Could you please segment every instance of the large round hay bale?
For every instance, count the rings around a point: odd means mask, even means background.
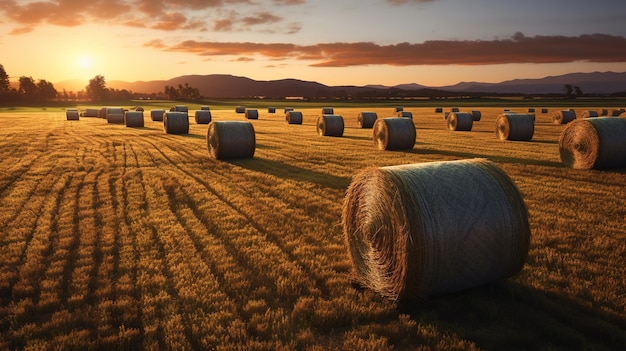
[[[167,112],[163,114],[163,119],[164,131],[168,134],[189,134],[189,120],[187,112]]]
[[[125,111],[124,115],[124,119],[126,127],[132,127],[139,128],[144,127],[144,118],[143,111]]]
[[[287,123],[290,124],[302,124],[303,120],[303,116],[301,112],[291,110],[286,112],[285,117]]]
[[[242,114],[245,113],[245,109],[246,110],[244,106],[236,106],[235,108],[235,112],[238,113]]]
[[[532,139],[534,132],[534,115],[528,114],[522,114],[502,113],[496,118],[495,131],[497,138],[503,141],[507,140],[518,141],[529,141]]]
[[[472,114],[459,112],[454,112],[449,115],[447,122],[447,126],[449,130],[456,131],[471,131],[473,124],[474,119]]]
[[[325,114],[319,117],[318,117],[316,125],[317,134],[321,136],[325,136],[342,137],[344,130],[344,121],[342,116],[336,115]]]
[[[576,169],[600,169],[626,167],[626,119],[622,118],[602,117],[574,121],[567,126],[562,132],[559,141],[559,150],[562,163],[567,166]]]
[[[123,108],[119,107],[108,107],[106,111],[106,115],[107,123],[116,124],[125,124],[124,115],[125,111]]]
[[[364,111],[366,112],[360,112],[357,116],[357,125],[361,128],[368,128],[366,129],[372,128],[374,124],[377,119],[377,114],[378,113],[374,112]]]
[[[334,108],[332,107],[323,107],[321,113],[323,115],[327,114],[329,115],[333,115],[334,113]]]
[[[406,118],[394,118],[392,117],[379,119],[374,123],[373,130],[373,139],[376,146],[379,150],[402,150],[411,149],[414,147],[416,135],[416,131],[412,119]]]
[[[598,117],[599,115],[597,111],[591,110],[584,110],[580,115],[581,119],[591,118]]]
[[[522,269],[528,254],[531,233],[526,205],[514,182],[496,164],[484,159],[446,161],[364,169],[354,177],[347,191],[343,206],[342,220],[344,237],[353,268],[360,283],[384,296],[394,300],[405,301],[461,291],[490,283],[513,276]]]
[[[245,121],[215,121],[209,124],[207,132],[207,144],[209,153],[213,158],[221,160],[225,159],[246,158],[252,158],[255,151],[255,132],[252,123]]]
[[[79,120],[80,118],[80,114],[78,109],[67,109],[66,112],[66,120]]]
[[[552,115],[552,119],[554,124],[566,124],[576,119],[576,116],[574,112],[570,110],[563,110],[559,111],[555,111]]]
[[[245,114],[245,118],[248,119],[258,119],[259,117],[258,110],[254,109],[246,109]]]
[[[211,112],[210,110],[196,110],[195,113],[195,120],[196,124],[208,124],[212,121],[212,117]]]
[[[413,117],[412,112],[408,111],[401,111],[397,113],[397,116],[401,118],[407,118],[412,119]]]
[[[166,111],[161,109],[157,109],[155,110],[151,110],[150,115],[152,121],[163,121],[163,117],[165,112]]]
[[[472,110],[470,113],[474,121],[480,121],[482,116],[481,112],[477,110]]]

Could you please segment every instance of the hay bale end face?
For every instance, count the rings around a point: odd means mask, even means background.
[[[360,112],[357,116],[357,125],[361,128],[367,129],[372,128],[374,124],[377,119],[377,113],[375,112],[371,112],[365,111],[367,112]]]
[[[346,193],[342,214],[343,234],[354,271],[361,284],[392,300],[420,300],[430,296],[458,292],[511,277],[521,270],[528,255],[531,233],[526,206],[516,186],[506,173],[489,160],[446,161],[364,169],[355,176]]]
[[[285,115],[286,122],[289,124],[302,124],[303,120],[303,116],[301,112],[297,111],[289,110]]]
[[[259,118],[258,110],[254,109],[247,109],[245,112],[245,118],[248,119],[255,119],[255,120]]]
[[[322,110],[322,115],[333,115],[334,113],[334,108],[332,107],[323,107]]]
[[[196,124],[209,124],[212,120],[212,118],[211,111],[207,109],[208,110],[196,110],[195,113],[195,120]]]
[[[243,158],[252,158],[255,151],[255,133],[253,125],[249,122],[245,121],[215,121],[210,123],[207,132],[207,145],[209,153],[212,157],[219,160]]]
[[[534,132],[534,115],[528,114],[524,114],[502,113],[496,118],[495,131],[497,138],[502,141],[508,140],[515,141],[529,141],[532,139]]]
[[[317,134],[323,136],[342,137],[344,130],[344,121],[342,116],[338,115],[332,115],[326,114],[318,117],[316,125]]]
[[[563,110],[559,111],[555,111],[552,115],[552,120],[554,124],[566,124],[576,119],[576,117],[575,113],[571,110]]]
[[[80,118],[80,114],[78,110],[79,109],[67,109],[66,112],[66,120],[79,120]]]
[[[165,112],[165,110],[158,109],[156,110],[151,110],[150,115],[152,121],[163,121],[163,117]]]
[[[454,131],[471,131],[473,124],[474,119],[472,114],[459,112],[452,112],[447,119],[447,126],[449,130]]]
[[[416,132],[415,126],[411,118],[394,118],[392,117],[379,119],[374,123],[373,130],[373,139],[376,146],[379,150],[404,150],[411,149],[415,146]]]
[[[124,119],[126,127],[140,128],[144,127],[144,118],[143,111],[125,111],[124,115]]]
[[[106,111],[106,115],[107,123],[114,124],[125,124],[124,115],[125,111],[123,108],[119,107],[108,107]]]
[[[580,114],[580,118],[583,119],[590,118],[594,118],[599,116],[598,112],[593,110],[585,110]]]
[[[165,112],[163,118],[164,131],[168,134],[189,134],[189,120],[187,112]]]
[[[447,120],[451,112],[447,111],[444,113],[444,119]]]
[[[559,151],[561,160],[564,165],[576,169],[602,169],[626,167],[626,119],[622,118],[602,117],[583,119],[574,121],[564,128],[559,139]]]

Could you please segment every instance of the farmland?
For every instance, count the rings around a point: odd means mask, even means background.
[[[407,151],[379,151],[374,146],[370,129],[357,129],[356,116],[360,111],[376,111],[379,118],[394,115],[392,107],[336,106],[335,113],[344,117],[346,127],[342,138],[317,136],[314,125],[321,108],[303,107],[303,125],[287,125],[279,108],[276,115],[259,106],[259,120],[252,120],[256,134],[255,157],[224,162],[209,158],[205,137],[207,126],[195,124],[191,112],[189,135],[164,134],[162,123],[151,121],[147,107],[144,128],[128,128],[93,117],[67,122],[63,110],[1,111],[0,117],[0,349],[104,349],[195,350],[274,349],[419,350],[580,349],[613,350],[626,348],[626,174],[625,170],[583,171],[565,168],[559,160],[558,139],[564,126],[551,123],[550,114],[537,113],[532,142],[502,142],[495,138],[494,123],[502,107],[460,106],[461,110],[478,109],[483,113],[481,121],[475,122],[471,132],[447,131],[443,115],[430,107],[404,107],[412,113],[417,132],[415,148]],[[342,232],[341,214],[344,195],[353,175],[365,167],[475,158],[491,159],[515,181],[528,207],[532,235],[529,256],[523,270],[513,278],[455,294],[431,297],[411,304],[397,304],[355,284]],[[212,110],[213,120],[244,120],[232,107]],[[527,108],[519,106],[511,109],[523,113]],[[571,106],[549,106],[550,111]],[[577,114],[589,107],[575,106]]]

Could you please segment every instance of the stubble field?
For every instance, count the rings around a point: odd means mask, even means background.
[[[377,111],[379,118],[394,115],[392,107],[376,108],[334,108],[347,124],[342,138],[317,136],[315,126],[319,108],[297,109],[305,115],[303,125],[286,125],[281,108],[273,115],[259,107],[259,120],[252,120],[256,133],[256,157],[225,162],[209,158],[205,139],[207,126],[195,124],[191,111],[189,135],[166,135],[160,122],[151,121],[147,109],[144,128],[129,128],[92,117],[68,122],[63,112],[8,112],[0,114],[0,349],[151,350],[274,350],[278,349],[415,350],[587,349],[592,350],[616,350],[626,348],[626,174],[625,170],[583,171],[565,168],[559,160],[558,137],[565,126],[552,124],[549,114],[538,113],[532,142],[500,142],[494,135],[495,118],[503,108],[473,107],[483,114],[470,133],[447,131],[443,115],[430,108],[410,108],[417,131],[416,147],[408,151],[378,151],[374,146],[370,129],[357,129],[356,116],[360,111]],[[515,181],[528,207],[532,234],[528,260],[521,273],[510,279],[456,294],[432,297],[409,305],[399,305],[355,284],[342,232],[341,211],[345,192],[354,174],[366,167],[474,158],[490,158]],[[231,109],[212,111],[213,120],[245,120]]]

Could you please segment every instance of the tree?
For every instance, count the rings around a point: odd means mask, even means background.
[[[26,101],[32,101],[37,98],[38,88],[35,82],[32,77],[21,76],[19,79],[19,88],[18,90],[19,94],[23,96]]]
[[[564,88],[567,96],[571,96],[573,92],[574,88],[571,84],[565,84]]]
[[[40,79],[38,83],[37,84],[37,94],[40,99],[45,100],[51,100],[56,98],[57,96],[57,92],[52,83],[45,81],[47,80]]]
[[[0,94],[4,94],[9,92],[10,90],[10,84],[9,77],[4,68],[2,64],[0,64]]]
[[[200,93],[198,88],[193,87],[188,84],[190,83],[184,83],[184,85],[179,83],[178,87],[170,86],[165,86],[164,92],[170,100],[196,100],[200,98]]]
[[[577,86],[574,86],[574,89],[576,96],[582,96],[583,94],[583,93],[581,88]]]
[[[106,87],[105,77],[101,75],[97,75],[89,81],[89,83],[86,87],[86,93],[89,98],[90,99],[95,102],[100,102],[106,100],[108,95],[109,91]]]

